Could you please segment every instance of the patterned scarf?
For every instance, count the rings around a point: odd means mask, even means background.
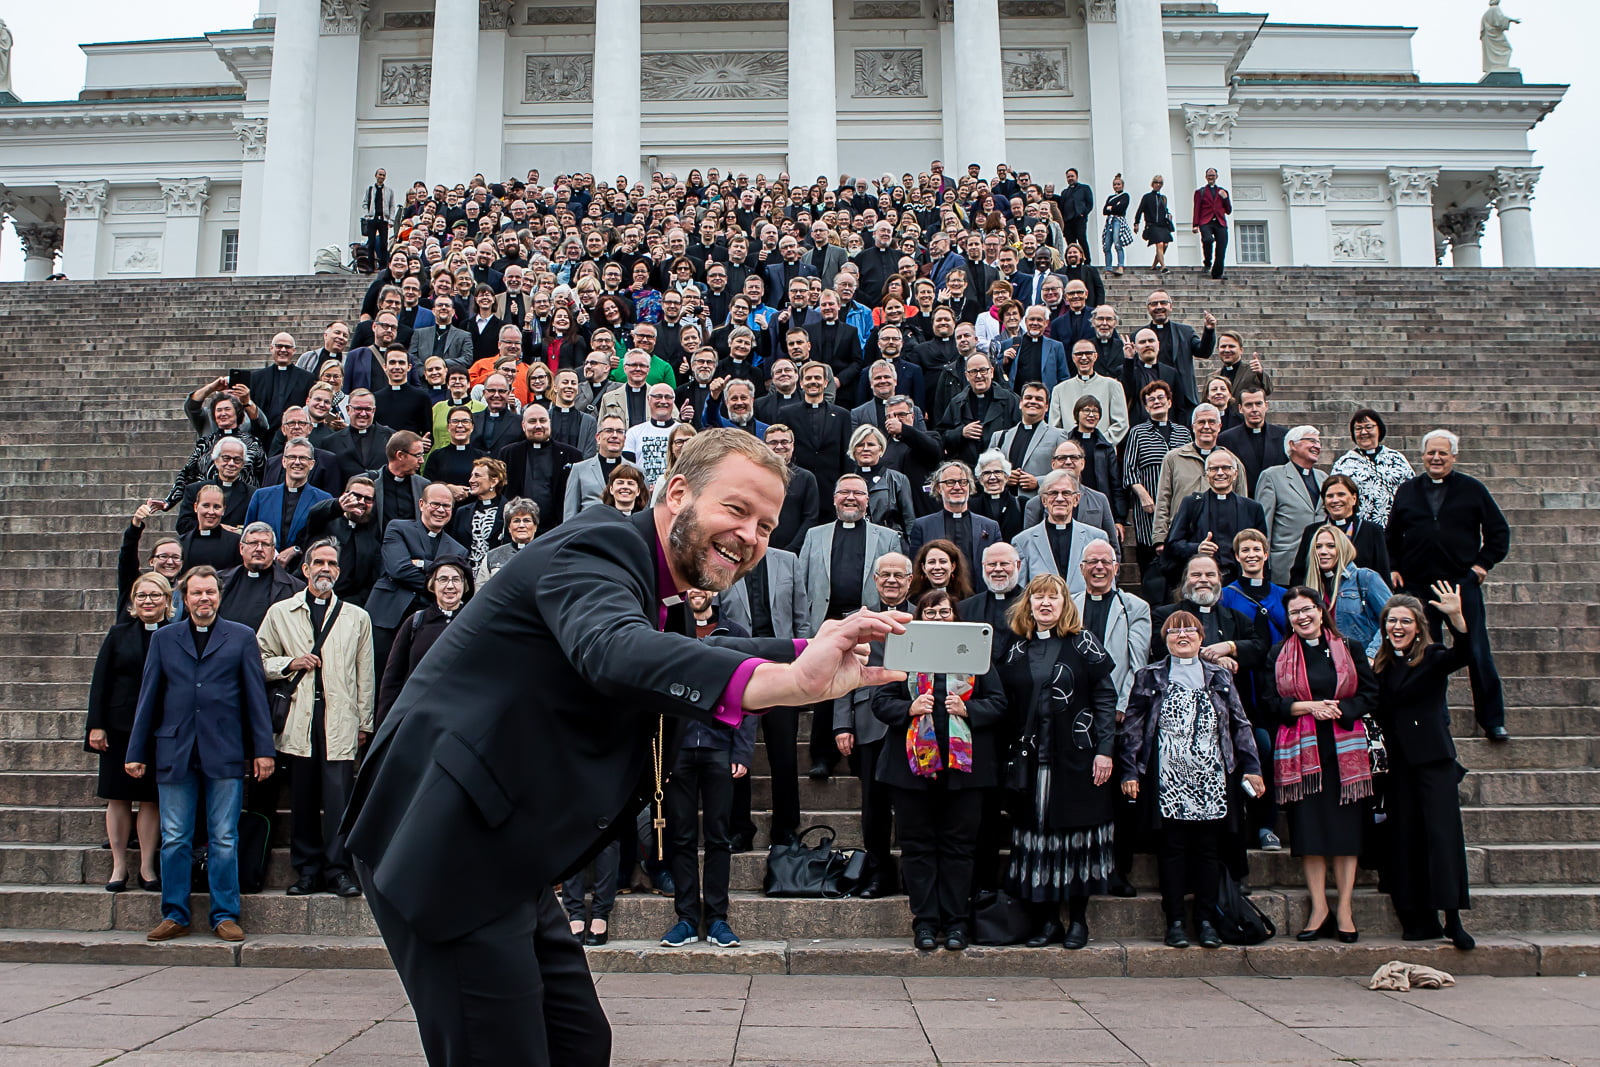
[[[914,717],[906,735],[906,754],[911,771],[921,777],[936,778],[940,770],[941,756],[933,714]],[[948,722],[949,751],[948,766],[950,770],[968,773],[972,772],[972,737],[970,728],[965,718],[950,716]],[[949,694],[958,696],[965,704],[975,687],[975,676],[946,675],[946,689]],[[914,698],[933,693],[935,674],[916,673],[907,682]]]
[[[1316,718],[1304,714],[1277,728],[1275,766],[1276,795],[1279,803],[1294,802],[1317,792],[1322,788]],[[1340,782],[1340,804],[1348,803],[1374,795],[1364,726],[1359,720],[1349,730],[1334,719],[1331,723]],[[1279,694],[1290,701],[1312,701],[1302,642],[1296,636],[1286,641],[1275,666],[1275,680]],[[1331,652],[1337,678],[1335,699],[1346,699],[1357,691],[1357,674],[1348,646],[1326,629],[1321,636]]]

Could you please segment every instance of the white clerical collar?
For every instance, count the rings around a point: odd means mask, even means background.
[[[1227,501],[1229,494],[1225,494],[1215,493],[1214,496],[1219,501]]]
[[[224,489],[230,488],[235,484],[237,480],[231,481],[219,479],[219,483]]]
[[[430,531],[425,531],[428,537],[433,538],[438,538],[440,531]]]
[[[492,410],[488,410],[487,414],[489,418],[497,418],[501,417],[501,412]]]
[[[1307,645],[1311,647],[1318,647],[1321,643],[1320,636],[1313,638],[1302,638],[1302,641]]]
[[[858,524],[855,522],[850,522],[841,520],[839,523],[840,527],[844,529],[854,529]]]
[[[358,429],[354,431],[357,435],[365,435],[370,431],[367,429]]]
[[[1089,593],[1088,595],[1090,600],[1097,602],[1101,601],[1104,598],[1102,594],[1097,594]]]
[[[254,580],[260,578],[264,572],[254,571],[247,569],[245,571],[245,576],[250,579]]]
[[[1213,606],[1197,605],[1200,612],[1208,614],[1212,612]]]
[[[532,449],[537,450],[544,448],[544,442],[536,441],[529,441],[530,445]]]
[[[397,484],[403,484],[407,480],[407,476],[397,476],[391,474],[391,479]]]
[[[954,511],[946,510],[946,514],[948,517],[960,519],[966,517],[967,512],[965,510],[961,511]]]
[[[806,401],[808,406],[814,410],[820,409],[826,401],[811,402],[810,400]]]
[[[285,488],[286,492],[291,493],[297,493],[301,490],[299,487],[290,486],[285,482]]]
[[[1195,665],[1198,661],[1198,657],[1180,657],[1174,656],[1174,662],[1179,665],[1188,666]]]
[[[1087,382],[1095,376],[1094,370],[1087,374],[1079,373],[1077,376],[1079,381]]]
[[[197,528],[196,532],[198,536],[205,537],[211,537],[216,533],[215,529],[201,529]]]
[[[564,406],[557,404],[555,406],[555,410],[562,413],[569,413],[574,409],[570,406]]]
[[[1063,524],[1051,523],[1051,526],[1058,531],[1068,531],[1073,523],[1069,522]]]
[[[445,617],[449,618],[453,617],[454,611],[456,609],[440,609],[441,612]]]
[[[327,606],[328,602],[328,598],[319,598],[313,597],[311,602],[317,606]]]
[[[1430,474],[1429,478],[1432,484],[1439,485],[1443,484],[1443,479],[1432,478]]]
[[[396,385],[391,383],[390,387],[391,391],[400,391],[404,388],[404,384]]]
[[[457,451],[464,451],[469,445],[457,444],[453,444],[452,448]]]
[[[145,630],[150,631],[154,631],[158,629],[160,625],[159,623],[151,622],[147,622],[143,624]]]
[[[1252,435],[1258,435],[1263,433],[1264,428],[1249,428],[1247,427]]]
[[[209,626],[204,626],[196,625],[192,628],[199,633],[205,633],[209,632],[210,628]]]

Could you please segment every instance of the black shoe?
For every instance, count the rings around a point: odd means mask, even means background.
[[[1307,942],[1314,941],[1319,939],[1332,937],[1336,931],[1335,921],[1331,913],[1323,923],[1316,927],[1309,927],[1298,932],[1296,936],[1298,941]]]
[[[770,845],[794,845],[798,843],[798,835],[793,831],[783,831],[773,835],[770,841]]]
[[[1178,948],[1188,948],[1190,943],[1184,928],[1182,921],[1173,921],[1168,924],[1164,940],[1165,944],[1169,947]]]
[[[1220,935],[1210,921],[1202,919],[1198,924],[1198,940],[1201,947],[1209,949],[1220,948],[1223,943]]]
[[[1510,741],[1510,736],[1506,728],[1502,725],[1489,728],[1485,731],[1485,735],[1488,741],[1498,744]]]
[[[943,943],[946,950],[958,952],[967,949],[969,942],[967,931],[960,927],[952,927],[947,933]]]
[[[334,876],[329,887],[329,891],[340,897],[349,898],[359,897],[362,893],[361,887],[349,873],[341,872]]]
[[[1132,898],[1137,896],[1137,891],[1120,871],[1111,876],[1109,891],[1110,895],[1121,898]]]
[[[732,839],[730,849],[731,853],[736,854],[747,852],[752,850],[754,846],[754,841],[753,834],[739,834]]]
[[[153,892],[160,892],[161,888],[161,882],[159,877],[152,879],[144,879],[141,874],[137,880],[141,890]]]
[[[1057,919],[1052,918],[1045,921],[1033,937],[1029,938],[1025,944],[1031,948],[1042,948],[1054,943],[1062,941],[1064,933],[1063,928]]]
[[[591,947],[604,946],[608,941],[608,936],[609,930],[598,932],[587,930],[582,934],[581,941],[583,945]]]
[[[1337,939],[1340,943],[1351,944],[1358,942],[1359,938],[1359,930],[1345,931],[1341,930],[1337,930]]]
[[[825,781],[833,774],[834,766],[825,761],[820,760],[813,763],[807,773],[808,778],[815,781]]]
[[[287,889],[286,894],[292,896],[312,895],[321,891],[322,885],[321,879],[314,873],[302,873],[294,884]]]
[[[857,890],[855,895],[860,899],[876,899],[889,895],[886,891],[881,876],[875,874]]]
[[[1069,950],[1080,950],[1088,946],[1089,934],[1086,924],[1081,922],[1071,922],[1067,928],[1063,941],[1064,947]]]
[[[1463,928],[1458,917],[1447,922],[1443,930],[1443,935],[1449,938],[1456,949],[1463,951],[1469,951],[1475,948],[1476,944],[1475,939]]]
[[[931,927],[922,926],[914,929],[913,938],[913,945],[918,951],[930,952],[935,950],[938,946],[938,939],[936,931]]]
[[[124,877],[125,878],[108,881],[105,885],[105,890],[112,893],[120,893],[127,889],[128,878]]]

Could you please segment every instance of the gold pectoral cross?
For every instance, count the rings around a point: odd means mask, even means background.
[[[655,832],[657,855],[657,861],[664,860],[664,832],[667,824],[663,807],[664,792],[663,786],[664,732],[664,714],[658,717],[658,728],[656,736],[652,740],[652,756],[654,775],[654,817],[651,822]]]

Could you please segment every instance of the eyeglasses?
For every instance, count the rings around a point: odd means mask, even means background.
[[[853,498],[865,498],[869,496],[868,492],[859,490],[836,490],[835,496],[848,499]]]
[[[1291,618],[1302,617],[1321,614],[1321,609],[1314,606],[1308,606],[1306,607],[1292,609],[1287,612],[1287,616]]]
[[[275,541],[257,539],[255,540],[247,540],[241,542],[244,547],[251,548],[262,548],[271,549],[275,547]]]
[[[894,580],[905,580],[910,577],[909,572],[893,571],[883,571],[879,570],[874,572],[874,577],[885,581]]]
[[[954,614],[953,610],[947,607],[942,608],[929,608],[924,610],[922,614],[924,620],[954,620]]]
[[[181,554],[161,553],[156,553],[150,559],[161,562],[176,562],[181,563],[183,557]]]
[[[1069,490],[1055,490],[1045,492],[1041,494],[1044,499],[1051,500],[1069,500],[1075,498],[1079,495],[1077,492]]]
[[[420,459],[424,458],[425,453],[423,450],[411,451],[407,450],[404,454],[413,458]]]
[[[1197,636],[1200,632],[1197,628],[1191,627],[1175,627],[1166,631],[1168,636],[1188,637]]]
[[[157,592],[140,592],[133,595],[132,599],[135,601],[155,601],[167,599],[168,594]]]
[[[1052,463],[1063,463],[1082,462],[1084,457],[1080,454],[1059,454],[1052,457]]]
[[[969,483],[964,479],[945,479],[937,482],[939,486],[947,488],[960,487],[966,487]]]

